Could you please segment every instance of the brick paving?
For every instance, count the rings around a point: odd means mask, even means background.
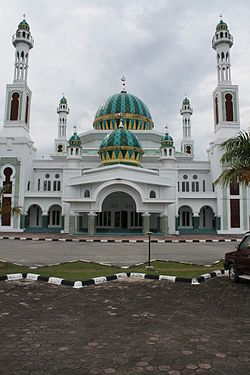
[[[224,277],[196,286],[181,284],[173,284],[162,281],[112,282],[76,290],[65,286],[57,286],[36,282],[0,282],[0,375],[38,375],[63,374],[67,375],[110,374],[129,375],[140,374],[167,374],[172,375],[205,374],[250,375],[250,283],[231,284],[228,278]]]

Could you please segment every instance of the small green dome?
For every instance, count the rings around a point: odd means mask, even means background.
[[[216,31],[224,30],[228,30],[228,27],[226,23],[221,19],[219,23],[218,23],[216,27]]]
[[[102,166],[114,164],[124,164],[136,166],[140,166],[143,152],[140,142],[135,134],[121,126],[119,128],[113,131],[105,137],[101,144],[98,152],[101,158],[101,162]]]
[[[21,30],[19,29],[28,31],[30,30],[30,26],[29,25],[24,18],[19,24],[18,26],[18,30]]]
[[[190,105],[190,102],[188,98],[186,96],[183,101],[183,105]]]
[[[164,136],[161,139],[161,147],[173,147],[174,143],[174,141],[172,137],[170,136],[168,132],[166,132]]]
[[[60,101],[60,104],[66,104],[67,106],[67,99],[63,96]]]
[[[124,120],[124,128],[131,130],[148,130],[153,129],[154,126],[151,115],[146,105],[137,97],[123,90],[119,93],[113,95],[106,99],[103,103],[99,108],[96,113],[93,125],[94,129],[99,130],[114,130],[119,127],[120,119],[121,112]]]
[[[81,142],[80,138],[76,132],[76,130],[70,138],[69,141],[69,146],[81,146]]]

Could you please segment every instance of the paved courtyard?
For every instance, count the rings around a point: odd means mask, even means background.
[[[231,284],[226,276],[197,286],[179,283],[174,284],[162,281],[112,282],[105,284],[76,290],[65,286],[55,286],[43,283],[22,281],[0,283],[0,375],[19,375],[32,374],[37,375],[64,374],[68,375],[109,374],[129,375],[140,374],[167,374],[171,375],[202,374],[248,375],[250,371],[250,283]]]
[[[30,241],[6,240],[0,240],[0,260],[4,260],[10,262],[15,262],[23,265],[34,266],[46,265],[65,262],[82,259],[97,262],[102,262],[122,266],[133,265],[140,262],[145,262],[148,257],[148,243],[98,243],[64,242]],[[182,261],[200,264],[210,264],[223,258],[225,253],[235,249],[235,242],[225,242],[213,243],[152,243],[151,250],[151,259],[161,259],[175,261]]]

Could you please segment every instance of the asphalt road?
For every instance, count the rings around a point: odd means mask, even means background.
[[[56,242],[23,241],[11,240],[0,240],[0,260],[17,263],[31,267],[32,266],[48,265],[76,260],[86,260],[106,263],[114,265],[125,266],[133,265],[137,263],[147,261],[148,257],[148,243],[102,243]],[[188,262],[200,264],[211,264],[223,258],[224,254],[235,249],[235,242],[222,242],[218,243],[151,243],[151,259],[158,259]]]

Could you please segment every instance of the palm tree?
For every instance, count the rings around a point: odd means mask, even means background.
[[[224,187],[230,184],[234,186],[238,183],[248,185],[250,181],[250,130],[246,131],[242,131],[237,135],[227,140],[221,144],[221,150],[224,152],[221,158],[221,162],[223,166],[223,170],[219,177],[215,180],[214,185],[220,184]]]
[[[9,185],[7,184],[2,187],[0,187],[0,215],[5,214],[9,212],[9,208],[8,206],[4,206],[3,201],[4,195],[9,193]],[[14,215],[20,215],[22,212],[20,207],[16,205],[15,205],[11,207],[11,214]]]

